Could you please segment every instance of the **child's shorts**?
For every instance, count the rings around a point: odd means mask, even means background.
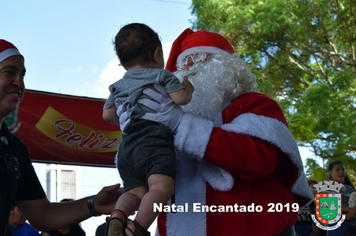
[[[150,121],[140,123],[128,128],[127,133],[122,133],[122,137],[117,154],[117,166],[124,185],[124,190],[127,191],[133,188],[141,186],[148,186],[147,181],[149,176],[153,174],[160,174],[169,176],[175,179],[176,173],[176,163],[173,133],[169,127],[165,125]]]

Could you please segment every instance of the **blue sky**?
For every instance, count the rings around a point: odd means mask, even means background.
[[[120,28],[126,24],[136,22],[144,23],[148,25],[160,35],[164,50],[164,55],[167,59],[172,42],[183,30],[191,26],[190,20],[194,19],[190,11],[191,1],[187,0],[164,0],[160,1],[150,0],[105,0],[101,1],[65,0],[40,0],[36,1],[15,0],[11,1],[2,1],[0,19],[0,37],[14,43],[25,57],[25,64],[27,71],[25,78],[26,88],[35,90],[91,97],[105,98],[109,95],[108,86],[122,76],[125,71],[118,66],[118,61],[113,49],[112,40]],[[104,186],[117,183],[120,179],[116,169],[88,167],[81,167],[80,174],[81,189],[79,198],[97,193]],[[88,236],[95,236],[95,227],[105,221],[105,215],[84,221],[82,225]],[[34,164],[37,173],[43,186],[45,186],[46,176],[45,164]]]
[[[187,0],[162,1],[148,0],[112,0],[96,1],[44,0],[34,1],[16,0],[2,2],[0,18],[0,37],[14,43],[25,57],[26,61],[27,74],[25,78],[26,87],[29,89],[83,96],[104,98],[108,96],[107,86],[116,80],[125,71],[117,66],[116,56],[113,49],[112,39],[121,27],[128,23],[139,22],[147,24],[159,34],[165,48],[169,47],[176,37],[186,28],[191,26],[190,20],[194,18],[190,13],[191,1]],[[169,48],[165,53],[165,58],[168,57]]]

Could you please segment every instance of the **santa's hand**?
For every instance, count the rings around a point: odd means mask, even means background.
[[[126,111],[126,107],[124,106],[123,105],[119,99],[115,99],[115,105],[117,108],[116,113],[119,118],[120,127],[121,131],[124,131],[129,124],[130,126],[132,122],[131,118],[130,120]]]
[[[146,113],[140,118],[144,119],[162,123],[170,127],[173,131],[177,131],[176,130],[184,113],[180,106],[173,102],[169,95],[167,93],[162,85],[153,85],[158,92],[148,88],[143,91],[143,93],[152,99],[147,99],[143,98],[138,100],[139,103],[151,109],[157,113]]]

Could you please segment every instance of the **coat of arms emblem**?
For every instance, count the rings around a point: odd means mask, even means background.
[[[341,198],[340,189],[344,186],[336,182],[335,181],[334,185],[332,181],[325,181],[314,185],[318,192],[315,197],[316,209],[316,215],[312,214],[312,218],[317,227],[326,230],[331,230],[336,229],[341,226],[345,219],[345,215],[341,214]]]

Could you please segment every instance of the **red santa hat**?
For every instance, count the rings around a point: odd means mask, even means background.
[[[16,47],[11,43],[5,40],[1,39],[0,40],[0,63],[9,57],[17,55],[24,57],[22,55]]]
[[[223,53],[234,54],[235,51],[229,42],[224,37],[219,34],[212,32],[201,30],[194,32],[188,28],[182,32],[180,36],[175,40],[172,46],[168,60],[165,68],[173,72],[177,70],[176,63],[178,59],[188,56],[197,52],[209,53],[214,54]]]

